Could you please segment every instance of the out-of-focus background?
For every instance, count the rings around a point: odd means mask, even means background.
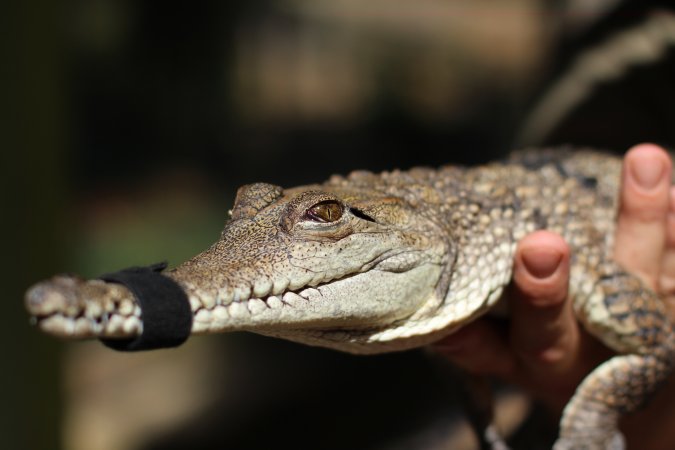
[[[166,260],[175,265],[213,243],[223,225],[237,186],[260,180],[288,186],[320,181],[334,173],[488,161],[519,145],[568,142],[620,151],[641,140],[675,144],[674,27],[665,2],[504,0],[267,0],[195,2],[110,0],[8,1],[0,6],[3,90],[0,140],[2,159],[2,233],[0,334],[2,338],[0,446],[7,449],[146,450],[278,447],[392,449],[455,448],[456,398],[443,373],[420,351],[364,358],[243,334],[195,338],[180,349],[133,355],[117,354],[95,343],[59,343],[31,329],[22,305],[23,292],[32,283],[58,272],[76,272],[89,278],[118,268]],[[526,408],[515,400],[513,413],[506,413],[507,426],[514,428]]]

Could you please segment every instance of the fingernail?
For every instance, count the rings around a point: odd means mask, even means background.
[[[531,251],[529,252],[523,252],[522,260],[528,272],[536,278],[543,279],[547,278],[554,274],[559,266],[562,259],[562,255],[560,252],[540,251]]]
[[[663,176],[664,170],[664,164],[661,158],[657,156],[651,156],[649,157],[644,157],[639,161],[633,161],[630,165],[630,173],[633,179],[643,188],[649,190],[655,188]]]

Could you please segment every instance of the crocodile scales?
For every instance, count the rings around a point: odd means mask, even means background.
[[[378,353],[419,347],[437,340],[494,308],[509,280],[517,240],[534,230],[545,229],[562,234],[572,249],[570,293],[577,318],[589,332],[618,353],[588,375],[565,408],[555,449],[616,449],[624,447],[617,423],[620,415],[637,409],[671,372],[675,351],[673,331],[660,298],[612,261],[613,243],[621,162],[617,158],[589,151],[543,150],[516,153],[508,161],[471,168],[449,166],[435,170],[424,168],[376,174],[360,171],[319,184],[286,189],[261,182],[239,188],[230,219],[217,242],[200,254],[164,274],[177,282],[187,294],[193,315],[192,335],[245,330],[354,353]],[[128,338],[142,333],[142,312],[130,290],[119,284],[61,275],[34,285],[26,294],[26,306],[41,330],[68,338]]]

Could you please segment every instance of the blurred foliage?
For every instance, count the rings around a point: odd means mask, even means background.
[[[79,221],[82,231],[74,236],[71,256],[74,270],[86,277],[92,277],[130,265],[146,265],[167,260],[171,268],[210,246],[218,237],[228,216],[227,212],[234,197],[234,193],[218,193],[225,199],[222,204],[214,202],[215,196],[211,190],[195,189],[195,184],[185,185],[179,179],[165,178],[160,183],[172,182],[169,191],[161,185],[134,191],[133,199],[117,192],[113,194],[100,193],[96,198],[90,198],[79,206]]]

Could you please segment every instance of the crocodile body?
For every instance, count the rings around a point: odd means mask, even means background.
[[[611,260],[621,165],[619,159],[591,152],[542,151],[517,154],[506,162],[471,168],[450,166],[435,170],[424,168],[378,174],[357,171],[346,177],[335,176],[323,184],[286,189],[262,183],[242,187],[220,239],[201,254],[165,273],[186,291],[193,314],[192,334],[246,330],[355,353],[377,353],[419,347],[437,340],[494,308],[510,279],[512,262],[517,241],[533,230],[546,229],[562,234],[572,249],[570,293],[578,319],[589,332],[618,353],[587,376],[565,409],[555,449],[599,449],[622,448],[617,422],[620,414],[637,409],[671,372],[675,350],[673,332],[660,299]],[[26,305],[42,329],[58,336],[124,338],[143,332],[142,312],[128,289],[118,284],[60,276],[34,286],[26,295]]]

